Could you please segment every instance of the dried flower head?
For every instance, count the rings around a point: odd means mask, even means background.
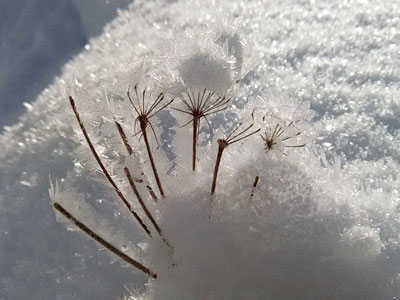
[[[294,121],[288,122],[276,117],[270,116],[264,116],[264,121],[267,123],[261,134],[261,137],[264,142],[264,147],[266,151],[270,151],[277,150],[282,153],[284,153],[284,148],[295,148],[304,147],[307,143],[298,143],[298,137],[303,133],[296,125]]]
[[[138,85],[134,85],[134,91],[136,102],[132,100],[129,89],[127,93],[128,98],[134,109],[137,114],[137,117],[135,123],[138,122],[140,126],[140,131],[134,134],[141,133],[142,137],[143,136],[149,158],[153,171],[161,196],[164,197],[164,193],[154,160],[148,138],[147,133],[147,128],[149,124],[152,130],[155,137],[156,137],[156,134],[150,120],[152,117],[172,103],[173,99],[166,103],[164,103],[164,93],[159,93],[155,100],[151,101],[145,101],[148,99],[153,99],[152,92],[148,92],[145,87],[142,92],[138,92]],[[156,139],[158,144],[157,137]]]
[[[208,124],[207,116],[227,109],[229,103],[231,99],[226,96],[217,96],[214,91],[210,91],[205,88],[201,91],[196,92],[192,91],[189,91],[179,94],[179,98],[182,104],[180,108],[173,108],[177,111],[191,116],[191,119],[185,124],[182,127],[187,125],[191,123],[193,124],[192,155],[192,170],[194,171],[196,168],[196,153],[198,138],[199,131],[201,126],[201,119],[204,118]]]

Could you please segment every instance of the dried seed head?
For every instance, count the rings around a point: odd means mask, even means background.
[[[265,144],[264,145],[265,150],[269,152],[270,151],[277,150],[284,153],[284,148],[303,147],[307,144],[303,143],[298,143],[298,137],[303,133],[297,127],[293,121],[287,123],[280,119],[275,117],[271,123],[271,119],[263,130],[263,133],[261,133],[261,137]]]

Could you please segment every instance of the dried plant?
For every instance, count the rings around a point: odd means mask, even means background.
[[[96,151],[84,125],[77,110],[74,99],[70,95],[69,99],[72,109],[79,125],[87,143],[96,161],[109,182],[119,197],[134,216],[146,233],[151,237],[151,233],[140,217],[135,211],[125,197],[105,167],[99,156]]]
[[[203,90],[198,92],[190,91],[184,92],[179,95],[179,98],[183,104],[183,108],[173,108],[178,111],[189,115],[192,117],[191,120],[182,126],[183,127],[191,123],[193,127],[192,152],[192,170],[195,171],[196,169],[196,153],[197,149],[198,137],[199,132],[201,123],[201,119],[204,118],[208,124],[207,116],[225,110],[229,106],[227,106],[231,99],[226,96],[217,96],[214,91],[210,91],[205,88]]]
[[[128,98],[134,109],[137,114],[137,117],[135,123],[138,122],[140,126],[140,131],[137,133],[141,133],[143,137],[148,155],[158,188],[162,197],[166,197],[165,196],[159,176],[157,170],[149,142],[147,132],[148,124],[153,132],[153,133],[157,140],[156,134],[150,120],[152,117],[172,103],[173,99],[166,104],[162,105],[164,100],[164,93],[159,93],[155,100],[151,103],[146,103],[146,88],[143,89],[142,93],[138,93],[138,87],[136,84],[134,87],[136,101],[136,105],[130,95],[129,89],[127,93]],[[152,93],[149,93],[148,98],[152,97]]]
[[[133,149],[130,145],[124,130],[120,123],[118,121],[114,120],[114,124],[115,123],[118,130],[120,136],[127,151],[129,155],[133,155]],[[148,189],[149,193],[154,201],[157,202],[158,198],[149,184],[147,184],[146,187]],[[134,179],[135,182],[141,183],[144,181],[141,179]],[[141,174],[144,175],[144,173]]]
[[[144,212],[151,222],[155,228],[157,232],[161,237],[167,246],[171,247],[169,243],[162,233],[161,229],[147,207],[137,188],[129,170],[127,166],[126,168],[125,166],[124,171],[131,187]]]
[[[253,123],[241,131],[237,132],[242,125],[242,123],[239,123],[227,137],[220,139],[218,139],[218,151],[215,165],[213,178],[211,190],[211,194],[215,193],[216,186],[218,173],[220,164],[222,157],[223,152],[228,146],[232,144],[240,141],[260,131],[260,129],[255,130],[249,133],[248,133],[250,129],[254,126],[254,123]],[[253,119],[253,114],[252,117]]]
[[[257,186],[259,180],[259,176],[256,176],[254,181],[253,184],[252,188],[251,193],[248,200],[250,201],[253,200],[254,194],[255,194],[255,190]]]
[[[264,147],[266,151],[277,150],[281,151],[283,153],[284,148],[296,148],[304,147],[307,143],[303,143],[296,145],[289,145],[284,142],[286,142],[297,137],[302,134],[302,131],[298,130],[294,122],[290,121],[286,126],[283,120],[278,119],[278,121],[271,124],[269,124],[265,127],[264,131],[261,135],[261,137],[265,143]]]
[[[69,100],[74,114],[89,147],[96,161],[109,182],[120,198],[151,239],[151,233],[138,214],[134,210],[121,191],[105,167],[93,144],[81,119],[78,111],[76,107],[74,99],[70,95]],[[96,234],[89,228],[70,213],[59,203],[55,201],[54,208],[71,221],[79,228],[89,236],[101,244],[115,254],[136,268],[154,278],[157,278],[157,274],[153,272],[132,258],[123,253],[114,246]],[[124,170],[126,177],[137,199],[146,215],[166,245],[172,249],[172,247],[168,241],[164,236],[161,229],[147,207],[136,186],[135,181],[140,182],[144,181],[140,179],[133,179],[127,166]],[[144,106],[139,106],[140,112],[150,112],[149,114],[139,115],[139,120],[142,131],[146,141],[146,133],[145,129],[148,124],[142,125],[143,122],[149,123],[148,119],[154,114],[166,107],[170,102],[153,112],[161,102],[162,96],[159,96],[157,102],[153,103],[149,110],[143,108]],[[131,156],[133,154],[133,150],[129,143],[126,135],[122,127],[119,122],[115,121],[116,126],[120,135],[124,145]],[[147,186],[153,200],[155,196],[151,188]],[[143,97],[146,95],[143,92]]]
[[[157,278],[157,274],[153,272],[148,268],[143,265],[127,255],[105,240],[95,233],[84,224],[77,219],[69,212],[58,203],[54,203],[54,208],[72,222],[85,233],[92,238],[109,250],[134,267],[155,279]]]
[[[117,180],[106,168],[101,158],[102,151],[97,152],[94,144],[91,140],[78,112],[73,97],[68,97],[76,119],[94,158],[111,186],[148,235],[147,253],[159,253],[163,259],[155,259],[150,266],[152,270],[121,251],[98,235],[86,225],[63,206],[63,199],[81,195],[67,192],[67,197],[57,196],[58,191],[53,191],[54,208],[73,223],[86,234],[101,244],[122,259],[152,278],[163,277],[167,270],[175,275],[176,267],[189,268],[189,277],[196,273],[190,267],[198,259],[192,255],[197,251],[185,252],[186,238],[183,243],[177,235],[192,227],[200,226],[187,236],[193,237],[194,247],[201,248],[202,253],[209,250],[201,247],[207,246],[209,237],[202,233],[218,234],[221,228],[215,228],[213,222],[198,225],[197,218],[209,218],[221,212],[210,213],[196,206],[197,202],[190,202],[196,200],[206,199],[208,204],[215,199],[218,175],[224,151],[228,146],[242,141],[262,131],[261,135],[266,151],[274,150],[280,147],[302,147],[306,144],[286,144],[287,141],[300,135],[301,131],[297,129],[298,122],[286,122],[272,115],[277,110],[264,104],[262,110],[264,127],[260,128],[254,117],[255,107],[251,115],[251,123],[244,125],[240,122],[225,136],[217,140],[218,150],[214,168],[210,194],[204,190],[195,191],[189,197],[185,188],[181,191],[171,191],[174,195],[162,203],[157,203],[157,196],[148,182],[147,177],[142,169],[140,157],[141,153],[130,144],[129,136],[138,136],[139,141],[143,138],[149,162],[160,194],[163,199],[165,195],[156,162],[153,155],[149,139],[148,128],[153,134],[159,147],[159,142],[151,121],[154,116],[172,103],[174,99],[165,101],[165,94],[178,90],[179,105],[173,108],[178,114],[190,117],[182,127],[192,123],[192,161],[191,170],[196,171],[198,139],[203,119],[211,127],[208,116],[228,109],[231,98],[226,94],[237,79],[237,72],[232,68],[233,56],[224,54],[229,47],[220,48],[219,44],[212,45],[222,51],[203,51],[197,52],[197,47],[188,49],[189,54],[177,63],[179,83],[175,86],[163,85],[164,89],[156,92],[142,81],[148,79],[148,70],[141,65],[138,72],[141,84],[134,85],[132,94],[129,88],[127,94],[128,107],[132,106],[134,111],[133,132],[126,131],[127,125],[123,123],[124,117],[119,118],[113,115],[113,122],[109,127],[105,126],[106,136],[118,139],[109,141],[110,145],[121,144],[129,156],[127,160],[115,162],[117,174],[122,176]],[[248,204],[255,205],[254,196],[260,177],[256,175],[248,196]],[[147,202],[151,199],[157,204],[163,218],[158,219]],[[142,218],[138,215],[124,194],[136,198]],[[229,233],[232,229],[227,222],[221,232]],[[285,112],[286,119],[298,119]],[[187,210],[181,214],[181,208],[187,209],[190,205],[190,214]],[[175,228],[179,228],[177,233],[169,222],[175,223]],[[235,239],[228,242],[235,247]],[[117,130],[117,136],[108,130]],[[226,181],[220,180],[220,185],[226,185]],[[236,43],[235,50],[242,44]],[[180,202],[180,197],[188,201]],[[137,164],[137,169],[130,164]],[[166,221],[165,216],[172,216]],[[181,224],[180,219],[186,220]],[[178,143],[182,141],[177,137]],[[118,186],[124,187],[122,191]]]
[[[207,120],[208,115],[222,111],[226,109],[230,99],[224,96],[215,96],[214,92],[203,88],[202,92],[181,93],[179,97],[184,105],[184,109],[174,108],[179,112],[189,114],[192,118],[186,125],[193,122],[193,160],[192,169],[195,170],[196,152],[196,147],[201,118]],[[150,147],[147,134],[147,128],[149,125],[156,136],[150,118],[169,105],[173,100],[163,105],[164,93],[160,93],[152,103],[147,103],[146,97],[151,98],[151,92],[147,96],[145,88],[139,95],[137,86],[135,86],[136,105],[132,99],[128,89],[127,96],[137,114],[134,129],[139,122],[140,130],[133,135],[141,134],[144,139],[147,151],[157,184],[163,197],[164,195]],[[287,145],[283,143],[302,134],[292,121],[286,125],[281,119],[273,118],[274,124],[264,116],[263,121],[269,121],[261,135],[265,149],[269,151],[281,145],[285,147],[302,147],[306,144],[294,145]],[[153,238],[151,232],[140,217],[134,210],[121,191],[103,163],[92,142],[78,112],[73,98],[69,97],[70,103],[75,116],[91,152],[110,184],[150,238]],[[157,278],[157,274],[125,254],[96,234],[88,227],[74,216],[61,205],[54,196],[54,208],[71,221],[84,232],[124,260],[141,271],[153,278]],[[215,194],[219,168],[224,150],[230,145],[243,140],[259,132],[260,128],[254,129],[254,110],[251,116],[253,123],[242,129],[243,124],[239,123],[226,137],[217,140],[218,144],[218,151],[214,169],[211,194]],[[160,226],[148,208],[136,184],[145,182],[140,178],[134,178],[126,165],[124,169],[125,177],[130,187],[145,215],[156,231],[165,245],[172,250],[169,254],[173,254],[173,247],[166,238]],[[121,123],[114,118],[114,122],[124,147],[130,156],[135,154]],[[248,201],[252,200],[260,177],[256,175]],[[156,201],[156,196],[150,185],[145,185],[151,197]],[[172,258],[172,266],[176,266],[174,258]]]

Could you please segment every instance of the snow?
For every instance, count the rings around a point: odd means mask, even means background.
[[[369,1],[298,1],[272,2],[252,1],[206,2],[187,1],[165,2],[136,2],[105,28],[105,33],[93,40],[84,51],[64,66],[63,74],[38,97],[17,125],[7,128],[0,140],[1,289],[0,299],[25,299],[27,294],[36,299],[106,299],[122,297],[124,285],[135,284],[132,299],[391,299],[399,296],[399,160],[399,34],[400,30],[399,5],[395,0],[376,3]],[[154,57],[158,69],[160,39],[172,41],[178,49],[184,29],[190,30],[207,29],[217,33],[228,18],[241,18],[236,35],[245,38],[243,53],[232,62],[236,71],[242,65],[249,71],[233,91],[233,103],[228,112],[209,117],[213,134],[204,122],[200,133],[196,175],[191,170],[191,128],[179,128],[183,123],[176,112],[164,112],[152,122],[163,146],[157,150],[153,135],[150,141],[167,197],[153,205],[149,196],[146,202],[173,248],[172,252],[160,238],[149,239],[117,197],[98,169],[79,130],[67,100],[68,94],[72,95],[96,148],[118,184],[129,199],[135,199],[123,172],[123,166],[141,166],[148,177],[143,180],[156,188],[142,140],[128,135],[129,142],[137,148],[137,156],[128,156],[115,128],[113,117],[122,123],[126,132],[135,132],[135,117],[130,103],[124,99],[133,66],[145,57]],[[275,107],[280,118],[312,122],[304,133],[310,139],[305,147],[284,149],[287,154],[277,157],[267,157],[261,138],[257,134],[239,143],[231,145],[224,151],[215,196],[210,196],[209,191],[218,146],[216,140],[231,130],[239,119],[249,121],[254,108],[271,111]],[[158,278],[143,285],[149,278],[120,262],[119,258],[108,253],[78,232],[69,233],[56,217],[70,228],[74,227],[52,211],[48,191],[50,173],[52,182],[59,180],[59,200],[101,235],[158,273]],[[179,63],[163,66],[181,76]],[[250,197],[255,176],[261,176],[254,195]],[[208,84],[201,75],[190,82]],[[145,219],[138,203],[131,201],[134,208]],[[230,48],[221,43],[222,51],[231,55]],[[182,62],[188,56],[170,55]],[[315,111],[312,119],[306,103]],[[145,187],[138,184],[141,193],[145,195]],[[196,63],[184,67],[191,70]]]
[[[62,67],[66,62],[83,49],[91,38],[100,34],[105,24],[115,17],[117,8],[126,8],[131,1],[127,0],[117,0],[109,1],[103,0],[81,1],[51,0],[34,1],[26,0],[5,0],[0,5],[0,13],[1,17],[0,26],[0,54],[2,58],[0,62],[0,131],[3,132],[3,126],[16,124],[23,111],[22,102],[33,102],[46,86],[52,83],[54,77],[60,75]]]

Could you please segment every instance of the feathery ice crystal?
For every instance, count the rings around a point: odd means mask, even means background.
[[[357,207],[344,206],[342,195],[331,189],[321,179],[343,181],[343,186],[349,187],[348,197],[358,197],[360,192],[348,184],[348,178],[338,176],[333,167],[321,165],[318,152],[302,140],[313,128],[308,124],[312,116],[308,104],[288,97],[275,95],[261,99],[252,99],[241,109],[231,109],[235,86],[242,76],[244,46],[238,34],[202,29],[186,31],[183,37],[167,42],[154,57],[152,66],[126,86],[126,95],[107,90],[108,101],[98,101],[95,108],[84,105],[84,88],[69,98],[71,106],[66,114],[75,119],[77,140],[82,146],[76,158],[78,166],[87,166],[95,183],[105,184],[113,193],[106,195],[122,204],[115,209],[120,213],[125,209],[143,230],[143,242],[135,246],[120,235],[113,236],[103,229],[100,236],[95,213],[85,203],[85,195],[73,192],[64,181],[50,187],[50,192],[55,208],[80,229],[126,262],[149,276],[147,291],[129,296],[133,299],[360,299],[367,293],[375,293],[379,299],[394,295],[399,285],[395,272],[383,279],[371,269],[383,267],[384,261],[376,260],[384,246],[376,229],[370,227],[368,218],[361,224],[356,219]],[[269,150],[283,151],[288,148],[284,156],[268,156]],[[160,136],[161,148],[153,146]],[[206,135],[205,124],[212,132],[211,136]],[[192,133],[184,126],[193,123]],[[303,166],[313,165],[312,172]],[[326,295],[327,285],[331,293]]]

